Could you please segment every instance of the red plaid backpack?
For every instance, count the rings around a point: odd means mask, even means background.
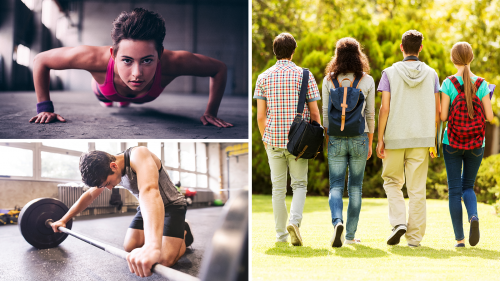
[[[465,92],[455,76],[448,77],[455,87],[458,93],[458,95],[452,103],[448,120],[448,137],[450,146],[457,149],[469,150],[481,147],[483,143],[485,134],[485,112],[481,100],[474,94],[472,99],[474,111],[474,119],[470,119],[468,113]],[[476,88],[479,89],[480,86],[484,79],[478,77],[475,83]]]

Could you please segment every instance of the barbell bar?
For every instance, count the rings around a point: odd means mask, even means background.
[[[113,255],[126,260],[128,252],[102,243],[70,230],[72,226],[72,219],[65,225],[68,227],[57,227],[63,233],[55,233],[51,226],[52,223],[62,218],[69,209],[65,204],[58,200],[53,198],[39,198],[29,202],[22,210],[19,217],[19,224],[21,232],[26,241],[38,249],[44,249],[56,247],[65,240],[68,235],[75,237]],[[173,281],[199,281],[200,279],[179,271],[167,267],[160,264],[155,264],[151,271]]]

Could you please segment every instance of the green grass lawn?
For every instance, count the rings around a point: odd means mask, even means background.
[[[398,246],[388,246],[385,241],[392,229],[388,219],[388,208],[387,199],[363,199],[361,212],[356,237],[363,242],[359,245],[347,245],[340,248],[332,248],[329,243],[333,230],[327,197],[307,197],[303,215],[302,225],[300,229],[304,246],[296,248],[289,243],[276,243],[271,197],[266,195],[252,195],[252,280],[500,280],[500,218],[496,216],[492,206],[478,203],[478,213],[480,220],[481,239],[477,246],[471,248],[468,242],[469,227],[464,206],[464,230],[466,238],[466,248],[456,249],[447,200],[427,200],[427,226],[426,233],[419,248],[408,248],[404,235]],[[344,198],[344,222],[346,218],[347,199]],[[287,207],[290,208],[291,197],[287,195]]]

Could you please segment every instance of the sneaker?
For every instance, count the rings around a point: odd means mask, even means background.
[[[406,225],[402,224],[395,226],[392,231],[392,234],[388,237],[387,242],[388,245],[395,245],[399,244],[401,236],[405,234],[407,230],[407,229]]]
[[[458,247],[456,248],[461,247],[465,247],[465,244],[463,243],[458,243],[454,245],[456,246],[454,247]]]
[[[470,224],[469,243],[472,246],[474,246],[478,244],[480,238],[479,223],[478,218],[474,216],[471,219]]]
[[[296,225],[292,224],[289,224],[287,227],[287,231],[289,232],[291,239],[291,244],[294,246],[302,246],[302,239],[300,235],[299,229]]]
[[[345,239],[343,234],[344,230],[344,226],[343,224],[339,222],[334,228],[334,232],[332,237],[330,241],[331,246],[334,247],[341,247],[343,244]]]
[[[186,247],[189,247],[194,242],[194,238],[191,231],[189,223],[186,220],[185,223],[185,231],[186,229],[185,241]]]
[[[360,239],[356,239],[356,238],[352,240],[345,240],[344,244],[357,244],[361,243],[361,240]]]
[[[412,248],[416,248],[421,246],[421,244],[416,245],[412,244],[408,244],[409,247]]]
[[[119,107],[123,107],[121,108],[125,107],[128,107],[130,104],[130,102],[119,102]]]
[[[113,107],[113,102],[100,102],[100,105],[104,107]]]

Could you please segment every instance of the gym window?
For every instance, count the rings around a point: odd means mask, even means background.
[[[101,150],[113,154],[117,154],[132,146],[137,146],[139,142],[116,142],[98,141],[94,142],[76,141],[45,140],[40,143],[0,143],[0,179],[32,180],[66,182],[80,182],[79,159],[82,153],[92,150]],[[208,170],[207,143],[151,142],[147,142],[147,148],[160,158],[173,183],[180,181],[183,187],[191,187],[208,188]]]

